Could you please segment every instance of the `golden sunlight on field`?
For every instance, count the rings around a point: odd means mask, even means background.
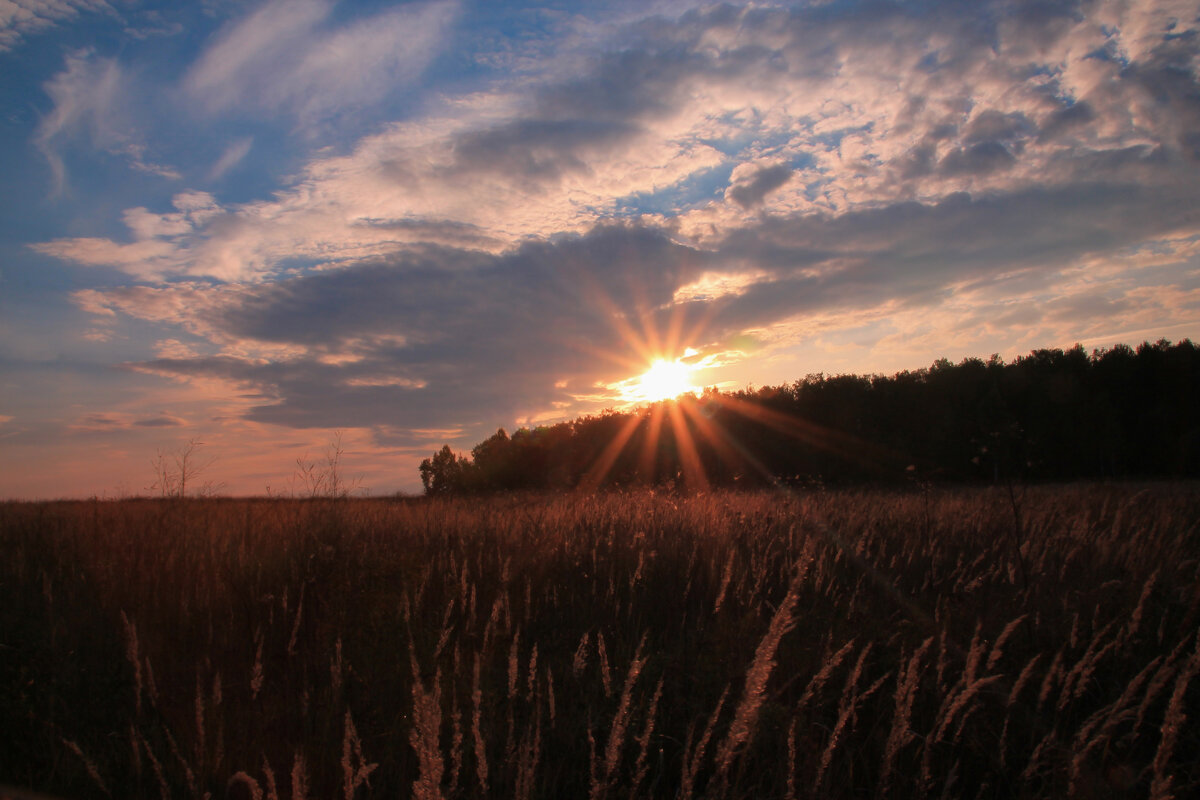
[[[1192,755],[1200,745],[1194,709],[1199,673],[1196,525],[1200,504],[1194,485],[1133,486],[882,491],[512,494],[464,499],[155,500],[0,504],[0,621],[6,655],[0,662],[0,788],[15,782],[61,797],[322,797],[517,798],[1184,797],[1200,788]]]

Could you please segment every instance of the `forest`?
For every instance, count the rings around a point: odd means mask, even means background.
[[[450,494],[506,490],[648,485],[679,487],[854,484],[884,485],[916,480],[979,482],[1195,477],[1200,473],[1200,350],[1188,339],[1086,351],[1079,344],[1069,350],[1039,349],[1015,360],[967,358],[956,364],[941,358],[929,368],[883,376],[813,374],[789,384],[726,393],[711,389],[629,411],[613,411],[509,434],[503,429],[473,448],[469,457],[445,446],[419,466],[427,494]]]

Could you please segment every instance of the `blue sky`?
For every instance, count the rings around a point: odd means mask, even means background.
[[[630,381],[658,358],[687,360],[694,384],[736,387],[786,382],[813,372],[892,372],[971,355],[1197,336],[1200,331],[1200,25],[1195,2],[817,2],[788,4],[237,1],[171,3],[26,0],[0,3],[0,472],[0,497],[113,496],[145,491],[155,455],[198,440],[211,461],[205,477],[233,494],[288,490],[298,459],[317,458],[340,430],[346,474],[372,493],[418,488],[416,463],[446,442],[465,449],[500,427],[559,420],[627,403]]]

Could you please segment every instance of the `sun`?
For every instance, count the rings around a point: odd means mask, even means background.
[[[682,394],[693,392],[697,389],[691,382],[690,375],[693,367],[679,359],[669,361],[660,358],[655,360],[647,371],[638,378],[634,393],[641,400],[652,402],[674,398]]]

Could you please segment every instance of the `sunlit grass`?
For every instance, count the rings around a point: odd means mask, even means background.
[[[1200,661],[1196,635],[1200,497],[1192,486],[1032,488],[1021,498],[1019,539],[1008,494],[987,490],[671,495],[651,492],[507,496],[453,500],[169,500],[0,505],[0,628],[4,633],[0,782],[67,796],[222,797],[229,782],[285,799],[303,784],[309,797],[597,797],[1104,796],[1193,793],[1200,786],[1190,760],[1200,741],[1193,714]]]

